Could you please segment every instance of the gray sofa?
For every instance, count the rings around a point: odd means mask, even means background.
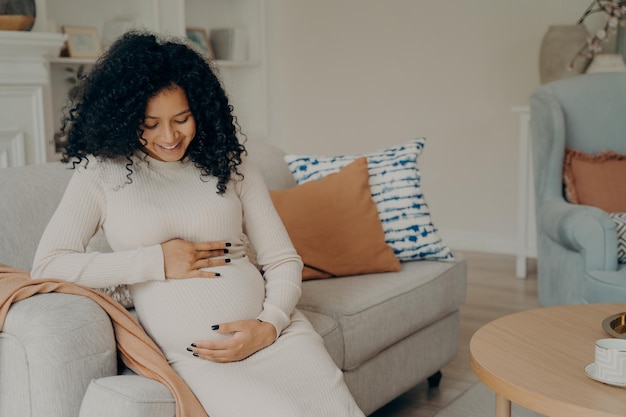
[[[306,281],[298,308],[306,315],[321,335],[333,359],[343,371],[348,386],[362,410],[369,414],[427,378],[432,385],[438,385],[439,369],[456,355],[459,327],[459,308],[464,301],[466,290],[466,261],[458,255],[455,262],[416,261],[404,263],[400,272]],[[41,417],[109,416],[127,417],[173,417],[174,403],[168,389],[160,383],[118,368],[113,331],[108,316],[91,300],[78,296],[54,293],[36,295],[14,304],[9,311],[5,325],[0,334],[0,416]],[[59,162],[25,167],[0,169],[0,263],[29,270],[41,234],[61,197],[72,172]],[[260,168],[270,188],[279,189],[294,186],[294,181],[283,160],[283,152],[267,144],[249,142],[247,146],[251,157]]]

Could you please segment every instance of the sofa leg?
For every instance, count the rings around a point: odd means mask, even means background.
[[[442,377],[442,375],[441,371],[438,371],[426,379],[430,388],[438,388]]]

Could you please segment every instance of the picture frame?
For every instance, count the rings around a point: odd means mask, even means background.
[[[202,28],[192,27],[186,27],[186,34],[187,38],[192,46],[199,52],[206,56],[210,59],[214,59],[215,55],[208,35],[206,30]]]
[[[67,35],[66,44],[66,53],[68,57],[81,58],[95,58],[99,56],[101,52],[101,43],[97,31],[95,27],[62,26],[62,32]]]

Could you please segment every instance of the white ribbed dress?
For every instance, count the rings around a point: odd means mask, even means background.
[[[201,178],[199,170],[190,162],[164,162],[139,154],[133,157],[131,183],[127,184],[127,160],[99,160],[95,158],[77,168],[58,208],[45,231],[37,251],[32,272],[33,278],[60,278],[94,288],[129,283],[138,317],[143,327],[163,351],[174,369],[183,377],[211,417],[296,417],[363,416],[347,389],[341,373],[326,351],[321,338],[295,306],[300,296],[301,263],[275,210],[260,174],[246,158],[239,168],[245,179],[232,179],[224,196],[216,193],[216,178]],[[186,349],[193,341],[224,337],[210,330],[213,324],[256,318],[272,323],[280,336],[273,344],[242,361],[222,364],[194,357]],[[221,274],[221,278],[165,280],[163,255],[160,244],[175,237],[195,242],[218,241],[231,242],[230,263],[213,269]],[[85,253],[88,242],[101,227],[114,253]],[[240,236],[243,231],[247,234],[257,253],[257,259],[264,272],[262,276],[246,257]]]

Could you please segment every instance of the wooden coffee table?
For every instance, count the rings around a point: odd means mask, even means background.
[[[503,317],[485,325],[474,334],[470,342],[471,362],[472,369],[481,381],[496,393],[496,417],[510,417],[512,402],[539,413],[552,417],[609,417],[626,416],[626,388],[614,387],[591,379],[585,374],[584,367],[594,361],[594,345],[596,340],[609,337],[602,328],[602,321],[608,316],[626,311],[626,304],[590,304],[539,308]]]

